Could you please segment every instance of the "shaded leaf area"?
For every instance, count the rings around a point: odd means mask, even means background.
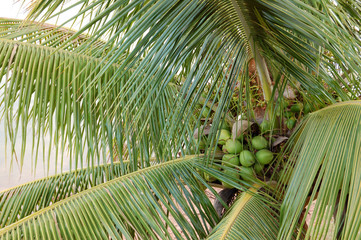
[[[0,18],[0,38],[25,42],[37,44],[54,48],[56,48],[60,46],[64,43],[76,33],[74,30],[59,27],[51,24],[20,20],[16,19]],[[85,35],[81,35],[72,40],[72,45],[69,45],[65,50],[70,51],[74,51],[80,46],[87,41],[88,37]],[[96,41],[90,49],[94,49],[100,47],[106,43],[103,41]],[[88,51],[86,55],[91,55],[92,51]],[[98,55],[93,57],[99,57]]]
[[[221,221],[216,225],[211,233],[207,238],[208,239],[265,239],[271,240],[276,239],[279,229],[279,216],[276,210],[279,206],[270,202],[266,202],[258,196],[256,188],[251,188],[249,191],[241,193]],[[272,205],[277,208],[271,208]]]
[[[67,198],[0,230],[0,239],[20,239],[24,238],[37,239],[109,239],[109,236],[113,239],[132,239],[136,238],[145,239],[170,239],[172,234],[178,239],[198,239],[206,237],[208,233],[208,227],[212,227],[218,222],[218,217],[208,197],[201,189],[198,175],[193,167],[194,162],[198,161],[196,157],[190,156],[185,158],[163,163],[128,174]],[[171,216],[175,221],[170,221]]]
[[[332,234],[333,238],[340,237],[344,239],[360,239],[361,215],[359,210],[361,206],[361,196],[360,192],[361,178],[361,127],[360,123],[361,111],[361,101],[354,101],[336,104],[310,114],[304,121],[292,138],[290,144],[294,144],[292,153],[283,178],[283,182],[288,184],[281,210],[281,226],[279,234],[279,239],[289,239],[292,233],[297,230],[296,225],[298,221],[304,227],[306,219],[302,217],[302,212],[308,202],[316,201],[311,220],[305,236],[306,239],[322,239],[328,234]],[[334,215],[334,228],[331,228],[331,220]],[[305,211],[310,211],[310,203]],[[302,238],[300,232],[298,237]]]
[[[102,165],[91,168],[65,173],[45,178],[28,183],[0,192],[0,228],[7,226],[29,215],[77,193],[96,186],[103,183],[119,177],[128,173],[127,167],[129,163],[116,163],[114,164]]]
[[[176,95],[174,86],[165,86],[163,90],[147,97],[155,105],[145,106],[139,114],[142,121],[138,121],[135,129],[131,121],[123,119],[129,112],[120,110],[119,106],[125,106],[130,98],[138,94],[148,93],[148,89],[141,89],[127,88],[128,92],[123,94],[121,101],[117,98],[128,80],[128,74],[124,73],[113,87],[104,93],[103,89],[116,70],[116,66],[112,65],[96,83],[92,81],[101,62],[95,58],[70,52],[42,46],[1,39],[0,44],[0,57],[1,63],[0,76],[2,80],[2,95],[1,110],[6,128],[6,134],[10,142],[12,156],[17,160],[17,164],[22,166],[26,147],[32,147],[35,164],[39,156],[42,147],[43,158],[50,168],[50,153],[54,146],[56,152],[55,167],[58,162],[58,154],[63,159],[64,153],[68,152],[70,159],[69,165],[71,169],[87,166],[93,166],[107,159],[106,153],[109,153],[111,160],[116,156],[122,161],[123,157],[127,158],[132,161],[131,167],[134,171],[140,166],[149,166],[152,150],[158,145],[163,129],[165,115],[169,112]],[[15,146],[19,132],[22,136],[20,158],[15,153]],[[43,138],[47,133],[50,138],[50,144],[46,145]],[[27,127],[31,127],[31,136],[27,137]],[[137,131],[143,127],[143,132]]]

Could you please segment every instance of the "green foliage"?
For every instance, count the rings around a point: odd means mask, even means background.
[[[220,220],[202,189],[208,184],[197,172],[217,179],[228,187],[235,187],[244,191],[226,216],[210,236],[228,236],[235,238],[274,239],[277,234],[279,239],[290,239],[306,223],[300,216],[309,193],[312,200],[316,195],[316,189],[320,189],[311,227],[306,232],[306,237],[316,237],[328,230],[330,217],[338,195],[340,210],[347,204],[344,228],[341,228],[342,211],[336,212],[336,231],[340,230],[343,239],[356,239],[360,213],[358,149],[359,133],[358,125],[359,103],[333,106],[308,115],[291,139],[288,149],[293,149],[284,179],[274,194],[282,204],[281,209],[262,198],[249,195],[251,182],[257,181],[252,168],[229,169],[225,172],[214,168],[219,126],[225,121],[229,124],[245,116],[249,120],[257,120],[256,111],[265,110],[273,128],[284,121],[282,117],[289,113],[287,126],[291,131],[309,107],[289,106],[290,113],[283,107],[282,94],[289,85],[298,90],[298,99],[312,104],[312,111],[337,102],[356,98],[360,91],[359,76],[361,69],[360,45],[361,11],[358,1],[331,1],[269,0],[236,0],[216,1],[194,0],[145,1],[141,0],[75,0],[66,5],[64,0],[34,0],[29,7],[29,22],[0,19],[0,41],[1,113],[13,158],[18,134],[22,133],[19,166],[23,165],[25,150],[28,144],[26,133],[28,128],[32,128],[31,137],[35,165],[41,153],[49,167],[58,165],[58,158],[52,164],[49,158],[52,145],[57,153],[68,151],[71,157],[69,164],[72,169],[87,167],[104,174],[97,165],[111,161],[106,180],[116,177],[116,173],[127,174],[93,187],[87,179],[97,178],[85,170],[81,170],[85,179],[78,184],[85,187],[72,192],[69,188],[64,190],[64,196],[72,195],[56,203],[57,192],[45,186],[69,176],[68,187],[73,186],[78,174],[61,175],[27,185],[2,193],[0,214],[2,226],[12,224],[0,230],[0,237],[61,239],[68,238],[87,239],[95,236],[100,239],[169,238],[171,232],[178,239],[192,239],[207,238],[209,231],[208,226],[214,227]],[[74,15],[66,22],[80,25],[79,31],[66,30],[63,26],[51,26],[41,22],[67,13],[76,10]],[[199,151],[198,147],[205,147],[206,156],[199,162],[193,157],[170,161]],[[194,129],[210,125],[206,139],[200,131],[198,143],[194,138]],[[51,144],[45,150],[40,148],[40,141],[46,134],[50,134]],[[227,152],[238,153],[244,148],[239,141]],[[44,188],[48,198],[32,197],[31,192],[38,194]],[[261,130],[268,134],[268,127],[263,124]],[[42,209],[31,214],[38,205]],[[168,219],[174,216],[176,225]],[[244,142],[243,133],[237,137]],[[257,165],[257,173],[264,166]],[[18,203],[14,196],[21,197]],[[62,156],[60,166],[64,165]]]
[[[200,188],[199,175],[195,173],[192,162],[197,161],[197,157],[190,156],[185,159],[172,161],[147,168],[125,175],[76,194],[37,212],[7,227],[0,229],[0,238],[21,239],[25,238],[52,239],[90,239],[94,238],[101,239],[123,239],[133,239],[137,237],[144,239],[148,238],[159,239],[169,239],[172,232],[177,239],[197,239],[206,237],[208,233],[207,225],[213,227],[218,221],[218,217],[208,197]],[[170,221],[167,217],[173,217],[175,221]],[[181,228],[182,234],[178,231],[177,226]]]
[[[247,192],[240,194],[232,206],[223,218],[213,230],[207,239],[213,239],[217,240],[226,239],[267,239],[271,240],[276,239],[279,228],[279,222],[277,212],[273,210],[270,206],[277,207],[277,205],[269,204],[272,202],[263,202],[255,192],[256,189],[252,189],[249,193]]]
[[[118,177],[125,174],[129,171],[123,171],[129,168],[129,162],[121,164],[120,163],[101,165],[94,168],[90,168],[57,175],[45,178],[28,183],[0,192],[0,227],[2,228],[11,224],[33,213],[41,210],[72,195],[73,195]]]
[[[294,144],[285,173],[283,175],[284,182],[289,180],[281,210],[281,225],[279,235],[279,239],[288,239],[296,229],[298,219],[305,225],[305,218],[299,218],[306,203],[317,199],[306,235],[312,239],[324,236],[328,233],[335,238],[339,233],[342,239],[357,239],[359,235],[361,216],[358,210],[361,206],[361,195],[359,189],[361,182],[361,163],[360,159],[361,139],[361,132],[359,120],[361,116],[361,101],[351,101],[333,105],[308,115],[291,140],[290,144]],[[334,224],[331,228],[331,218],[335,214]],[[309,204],[307,210],[311,209]]]

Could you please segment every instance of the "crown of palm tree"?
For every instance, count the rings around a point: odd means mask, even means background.
[[[216,169],[212,150],[207,150],[205,156],[195,156],[197,144],[193,136],[195,127],[200,129],[202,115],[209,106],[214,112],[209,140],[210,146],[216,146],[218,140],[217,129],[223,121],[234,121],[229,113],[229,104],[237,82],[241,82],[240,102],[245,102],[246,111],[252,111],[248,69],[249,61],[254,60],[271,120],[276,115],[275,106],[287,84],[297,86],[299,92],[309,101],[323,105],[335,104],[334,93],[346,100],[359,95],[360,49],[360,7],[358,1],[309,1],[289,0],[267,1],[147,0],[96,0],[88,1],[36,0],[31,2],[27,21],[0,19],[0,71],[3,93],[1,98],[2,114],[12,155],[21,167],[25,159],[25,150],[29,143],[26,129],[31,128],[31,146],[35,165],[42,151],[48,168],[63,164],[63,153],[69,152],[69,165],[75,171],[47,178],[0,193],[0,238],[52,238],[57,239],[70,238],[162,238],[192,239],[203,238],[247,238],[285,239],[318,236],[328,230],[332,212],[336,209],[336,202],[343,206],[348,205],[346,214],[337,211],[335,234],[339,231],[344,239],[358,239],[359,206],[358,127],[357,119],[360,103],[347,103],[326,108],[307,117],[290,140],[289,147],[292,152],[284,179],[276,188],[259,181],[252,188],[249,182],[235,179]],[[202,189],[203,185],[209,186],[200,175],[203,171],[245,191],[238,198],[221,221],[211,203]],[[318,193],[312,228],[302,230],[305,220],[300,217],[310,191],[312,201]],[[76,9],[74,16],[58,27],[43,22]],[[22,134],[20,158],[16,158],[15,147],[18,134]],[[41,141],[47,133],[52,141],[46,150]],[[72,22],[81,26],[75,31],[63,27]],[[53,164],[49,154],[55,145],[56,158]],[[195,111],[197,103],[205,104],[199,113]],[[326,191],[333,182],[337,182],[330,193]]]

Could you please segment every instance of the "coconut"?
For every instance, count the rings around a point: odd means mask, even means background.
[[[219,137],[218,144],[225,145],[227,140],[231,138],[231,134],[230,131],[223,129],[221,129],[221,130],[217,132],[217,136],[219,133]]]
[[[240,174],[243,180],[248,181],[254,180],[255,178],[255,176],[254,171],[252,167],[247,167],[243,166],[241,167],[240,168]]]
[[[256,157],[257,161],[261,164],[269,164],[273,159],[273,153],[270,151],[266,149],[263,149],[261,150],[256,153]]]
[[[284,114],[284,115],[286,118],[290,118],[290,117],[294,116],[294,113],[290,112],[291,111],[286,111]]]
[[[299,113],[300,112],[302,108],[302,104],[301,103],[299,104],[295,104],[290,108],[291,112]]]
[[[237,140],[229,139],[226,141],[225,148],[228,153],[230,153],[237,154],[241,152],[243,148],[241,142]]]
[[[231,177],[232,178],[239,179],[240,177],[238,173],[234,171],[229,170],[225,170],[224,173],[225,174]],[[228,184],[229,183],[222,182],[223,186],[226,188],[235,188],[232,185]]]
[[[233,154],[225,154],[222,159],[222,165],[230,167],[239,166],[240,164],[238,156]]]
[[[222,150],[217,146],[212,148],[211,148],[210,152],[212,153],[217,152],[221,152]]]
[[[198,144],[198,149],[201,150],[205,150],[206,146],[206,142],[205,144],[204,140],[200,140]]]
[[[224,129],[230,131],[231,131],[231,127],[229,125],[226,121],[223,121],[220,126],[220,129]]]
[[[209,174],[204,172],[204,179],[208,182],[213,182],[217,180],[212,174]],[[220,170],[220,167],[212,165],[211,168],[218,170]]]
[[[268,120],[264,120],[260,125],[261,132],[263,133],[271,130],[271,122]]]
[[[304,106],[304,113],[307,114],[310,112],[311,112],[311,105],[308,103],[307,102]]]
[[[210,110],[208,107],[205,107],[201,114],[202,114],[203,117],[206,118],[208,117]]]
[[[257,162],[256,164],[255,162],[254,169],[256,173],[256,174],[261,175],[263,174],[264,165]]]
[[[240,155],[239,159],[242,166],[248,167],[252,166],[255,162],[255,159],[253,153],[251,153],[251,152],[247,150],[243,150],[240,154]]]
[[[293,117],[292,117],[286,121],[286,125],[289,130],[290,128],[290,130],[294,128],[296,123],[296,119]]]
[[[268,143],[266,139],[264,137],[260,136],[255,136],[257,137],[252,138],[251,142],[254,149],[259,150],[264,149],[268,147]]]

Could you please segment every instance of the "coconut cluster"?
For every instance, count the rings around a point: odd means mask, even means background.
[[[241,178],[246,181],[250,181],[258,175],[262,176],[264,167],[272,162],[274,154],[268,150],[268,141],[262,136],[257,136],[250,139],[250,144],[242,144],[241,141],[230,136],[225,142],[223,146],[223,150],[226,154],[222,157],[222,165],[229,167],[233,167],[239,170]],[[236,176],[233,177],[237,177],[234,172],[227,169],[224,170],[224,171]],[[223,182],[224,187],[229,188],[233,187]]]
[[[221,161],[223,166],[222,170],[228,175],[238,179],[240,178],[245,181],[251,181],[258,177],[263,177],[263,171],[266,165],[270,164],[274,157],[274,153],[269,150],[269,141],[263,135],[251,136],[247,135],[233,136],[230,127],[224,122],[217,133],[218,139],[218,145],[216,150],[222,148],[223,156]],[[209,182],[217,181],[217,179],[205,173],[205,180]],[[232,186],[222,181],[223,186],[226,188],[232,188]],[[235,172],[232,168],[239,170]],[[214,166],[215,169],[220,167]]]

